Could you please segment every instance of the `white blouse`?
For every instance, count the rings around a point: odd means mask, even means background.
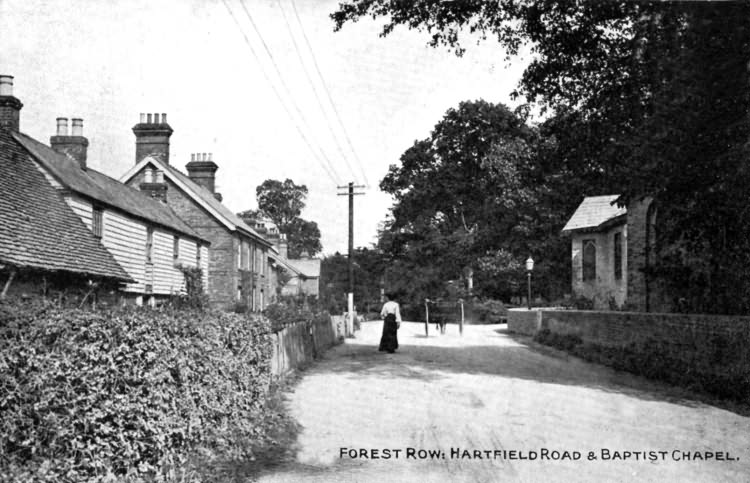
[[[401,318],[399,304],[393,301],[387,301],[383,306],[381,312],[381,317],[385,318],[389,314],[394,314],[396,318],[396,321],[400,323],[402,321]]]

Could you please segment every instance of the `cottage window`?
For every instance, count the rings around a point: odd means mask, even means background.
[[[92,214],[92,230],[94,235],[98,238],[102,238],[103,234],[103,210],[94,206]]]
[[[173,240],[173,261],[175,265],[179,264],[179,237],[174,235]]]
[[[153,258],[153,228],[149,227],[147,228],[146,247],[145,245],[146,253],[146,262],[150,264]]]
[[[614,234],[613,247],[614,245],[614,275],[616,280],[622,280],[623,274],[622,267],[623,263],[622,242],[622,233],[618,232]]]
[[[197,246],[196,255],[196,267],[201,268],[201,253],[202,247],[199,243]]]
[[[583,281],[593,281],[596,277],[596,242],[592,239],[583,240],[583,249],[582,272]]]

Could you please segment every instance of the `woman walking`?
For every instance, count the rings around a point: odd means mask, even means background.
[[[401,318],[399,304],[394,301],[394,295],[389,293],[386,296],[388,300],[383,306],[380,314],[384,321],[383,326],[383,330],[379,347],[379,351],[386,351],[392,354],[398,347],[397,331],[400,326]]]

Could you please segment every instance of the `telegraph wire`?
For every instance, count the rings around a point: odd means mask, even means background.
[[[303,123],[308,130],[311,130],[304,115],[295,101],[293,96],[291,95],[291,91],[286,84],[273,55],[253,19],[243,0],[238,0],[253,28],[260,39],[263,46],[266,52],[269,57],[281,84],[295,109],[300,117]],[[338,179],[338,174],[332,163],[318,143],[317,147],[322,157],[326,162],[331,170],[336,173]]]
[[[303,70],[306,78],[312,89],[318,105],[323,114],[328,128],[331,134],[337,149],[339,153],[344,160],[351,174],[356,178],[357,174],[350,163],[339,142],[327,112],[322,103],[318,90],[315,85],[306,66],[288,19],[280,0],[276,0],[290,36],[293,46]]]
[[[359,167],[367,187],[370,187],[362,162],[354,148],[345,126],[333,100],[329,89],[320,69],[313,49],[306,34],[304,27],[297,10],[295,0],[291,0],[292,7],[307,47],[310,52],[312,60],[325,92],[330,103],[350,149]]]
[[[287,106],[284,102],[282,97],[275,85],[270,78],[264,68],[260,59],[241,25],[226,0],[222,0],[230,15],[237,26],[252,54],[259,66],[259,69],[270,86],[282,106],[310,151],[332,181],[337,185],[339,184],[338,177],[321,160],[315,152],[312,146]]]

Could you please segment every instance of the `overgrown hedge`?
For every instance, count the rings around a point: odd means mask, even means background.
[[[229,458],[245,457],[250,443],[259,436],[258,421],[268,388],[271,350],[268,322],[259,317],[215,312],[181,311],[159,311],[132,308],[95,311],[63,309],[51,306],[22,306],[0,303],[0,478],[4,481],[187,481],[177,476],[198,448]]]
[[[739,337],[716,335],[709,340],[701,339],[697,334],[691,344],[677,345],[650,338],[642,342],[633,342],[620,346],[607,346],[583,341],[578,335],[553,333],[548,329],[542,329],[533,337],[536,341],[571,353],[586,360],[603,364],[614,368],[710,394],[723,398],[745,403],[750,402],[750,335],[746,333]]]
[[[330,321],[330,315],[326,310],[322,310],[317,303],[312,303],[307,301],[303,298],[295,297],[286,297],[281,299],[276,303],[268,305],[263,312],[270,322],[272,331],[279,331],[288,326],[300,323],[326,323]]]

